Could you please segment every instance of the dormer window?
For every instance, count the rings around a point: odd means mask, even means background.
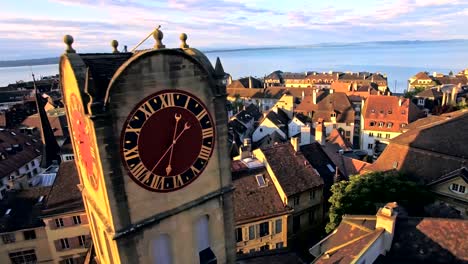
[[[466,186],[457,184],[456,183],[452,183],[450,187],[451,191],[452,191],[459,194],[465,194],[466,192]]]
[[[266,185],[265,179],[264,179],[263,175],[260,174],[255,176],[257,183],[259,187],[265,187]]]
[[[374,113],[375,113],[375,109],[371,109],[371,112]]]
[[[384,122],[379,122],[379,127],[383,127],[384,126]]]
[[[370,126],[375,126],[375,122],[373,121],[371,121],[370,124]]]
[[[390,123],[387,123],[387,128],[392,128],[393,127],[393,123],[392,122],[388,122]]]
[[[388,110],[388,114],[392,114],[392,110]]]
[[[334,111],[332,114],[331,112],[331,117],[336,117],[336,113]]]

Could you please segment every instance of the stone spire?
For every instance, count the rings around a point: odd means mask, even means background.
[[[42,154],[41,167],[46,168],[50,166],[54,160],[60,163],[60,158],[59,154],[60,148],[58,145],[48,119],[48,117],[44,107],[47,102],[40,94],[37,89],[35,82],[34,73],[33,76],[33,83],[35,91],[36,103],[37,108],[40,119],[41,129],[41,136],[43,145]]]
[[[217,76],[224,76],[225,74],[225,72],[223,68],[222,64],[219,57],[217,57],[215,67],[215,72]]]

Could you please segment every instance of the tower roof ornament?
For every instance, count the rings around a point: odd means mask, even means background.
[[[70,35],[65,35],[63,38],[63,42],[65,43],[67,47],[65,51],[65,53],[76,53],[76,52],[72,47],[72,45],[74,41],[73,37]]]
[[[181,43],[180,48],[184,49],[185,48],[189,48],[189,46],[186,42],[187,38],[187,34],[185,33],[181,33],[180,37]]]
[[[112,53],[119,53],[118,49],[117,49],[119,44],[117,40],[112,40],[111,43],[111,45],[113,49]]]
[[[163,36],[163,32],[159,30],[161,26],[157,27],[159,28],[156,28],[153,34],[153,38],[156,40],[156,44],[154,45],[154,49],[166,48],[165,47],[165,46],[162,42]]]

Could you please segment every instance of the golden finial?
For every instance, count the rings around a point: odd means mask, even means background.
[[[119,44],[117,40],[112,40],[111,43],[111,45],[113,49],[112,53],[119,53],[118,49],[117,48]]]
[[[187,38],[187,34],[183,33],[181,33],[180,38],[181,42],[182,42],[180,46],[180,48],[184,49],[185,48],[189,48],[189,44],[188,46],[186,42]]]
[[[73,37],[70,35],[65,35],[63,38],[63,42],[65,43],[67,47],[65,51],[65,53],[76,53],[76,52],[72,47],[72,45],[74,41]]]
[[[165,44],[164,46],[162,42],[163,36],[163,35],[162,31],[158,30],[162,27],[160,26],[157,27],[159,28],[156,28],[153,34],[154,39],[156,40],[156,44],[154,46],[155,49],[165,48]]]

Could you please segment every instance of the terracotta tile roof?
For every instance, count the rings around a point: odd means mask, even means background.
[[[364,121],[364,125],[362,129],[389,132],[397,132],[401,131],[401,128],[416,120],[421,114],[421,112],[418,108],[410,99],[393,96],[370,95],[365,101],[362,111]],[[378,124],[383,121],[383,125],[381,128]],[[401,106],[399,103],[401,99]]]
[[[226,87],[229,88],[263,88],[263,85],[261,81],[260,80],[253,77],[251,77],[252,87],[249,87],[249,77],[246,77],[235,80],[230,84]]]
[[[325,186],[326,191],[327,193],[329,189],[334,182],[334,180],[336,173],[336,167],[337,167],[334,163],[329,157],[318,142],[314,142],[314,143],[301,146],[300,149],[302,154],[312,166],[313,168],[317,170],[323,181]],[[331,193],[325,196],[327,199]],[[342,176],[341,172],[337,172]]]
[[[452,113],[451,118],[437,121],[411,129],[399,136],[391,140],[389,145],[385,149],[376,162],[366,168],[366,170],[375,171],[385,171],[395,169],[405,172],[427,183],[431,182],[439,178],[443,175],[458,169],[468,162],[468,150],[466,147],[468,144],[468,137],[466,137],[466,132],[463,128],[468,127],[468,110],[462,110]]]
[[[288,196],[294,195],[310,189],[322,186],[324,184],[322,179],[312,167],[303,155],[295,152],[290,142],[273,145],[273,146],[260,149],[264,154],[266,159],[272,170],[286,194]]]
[[[456,85],[460,84],[465,85],[463,84],[468,84],[468,79],[464,76],[444,76],[442,77],[435,77],[433,78],[435,82],[440,85],[451,84]]]
[[[266,76],[265,79],[269,79],[282,81],[282,71],[276,70],[278,71],[275,71]]]
[[[344,151],[352,150],[352,145],[349,141],[344,138],[342,134],[337,130],[339,129],[333,129],[329,135],[326,140],[328,145],[329,144],[335,145]]]
[[[42,143],[39,132],[37,130],[29,135],[25,130],[21,130],[25,132],[20,132],[20,130],[12,130],[2,129],[0,132],[0,154],[5,155],[6,159],[0,159],[0,179],[7,176],[12,172],[17,170],[25,164],[30,162],[37,157],[41,155]],[[18,147],[16,151],[12,146],[18,144]]]
[[[330,93],[321,91],[317,93],[317,104],[313,104],[313,96],[309,95],[305,96],[304,100],[296,107],[296,111],[300,112],[305,114],[312,113],[312,121],[317,122],[321,118],[326,122],[331,122],[331,117],[332,113],[336,113],[336,122],[341,123],[354,123],[354,110],[348,98],[345,93],[338,92]]]
[[[43,202],[46,198],[50,191],[50,187],[33,187],[28,189],[9,191],[6,198],[0,201],[0,233],[9,232],[24,229],[44,226],[43,222],[39,217],[42,207],[42,203],[39,203],[39,198],[44,195]],[[11,209],[7,215],[8,209]]]
[[[236,225],[255,221],[280,215],[291,213],[291,208],[284,205],[267,171],[263,167],[263,169],[248,170],[241,173],[238,171],[233,173],[233,185],[235,188],[233,196],[234,206],[234,217]],[[256,179],[256,175],[262,175],[267,186],[260,187]]]
[[[467,241],[468,233],[468,221],[459,219],[423,218],[411,218],[403,219],[397,218],[396,227],[391,249],[384,258],[382,255],[375,263],[468,263],[468,245]]]
[[[442,98],[442,92],[439,91],[435,88],[430,88],[432,89],[427,89],[423,91],[422,91],[415,95],[415,97],[420,98],[429,98],[431,99]]]
[[[420,80],[433,80],[424,72],[420,72],[418,73],[413,77]]]
[[[46,202],[45,207],[43,211],[43,215],[49,215],[68,212],[73,211],[84,211],[84,206],[81,193],[77,186],[80,182],[79,178],[74,161],[66,161],[61,163],[57,174],[51,190]]]
[[[60,137],[67,136],[68,134],[67,122],[65,113],[64,113],[60,115],[51,115],[48,111],[48,117],[50,125],[54,133],[55,138],[56,137]],[[35,115],[28,116],[22,123],[22,125],[30,127],[35,127],[39,129],[40,131],[41,127],[41,122],[39,114],[33,114]]]
[[[365,172],[367,167],[372,164],[350,157],[346,156],[346,154],[340,154],[336,147],[327,143],[324,148],[324,150],[330,158],[339,169],[344,175],[346,177],[353,175],[358,175]]]

